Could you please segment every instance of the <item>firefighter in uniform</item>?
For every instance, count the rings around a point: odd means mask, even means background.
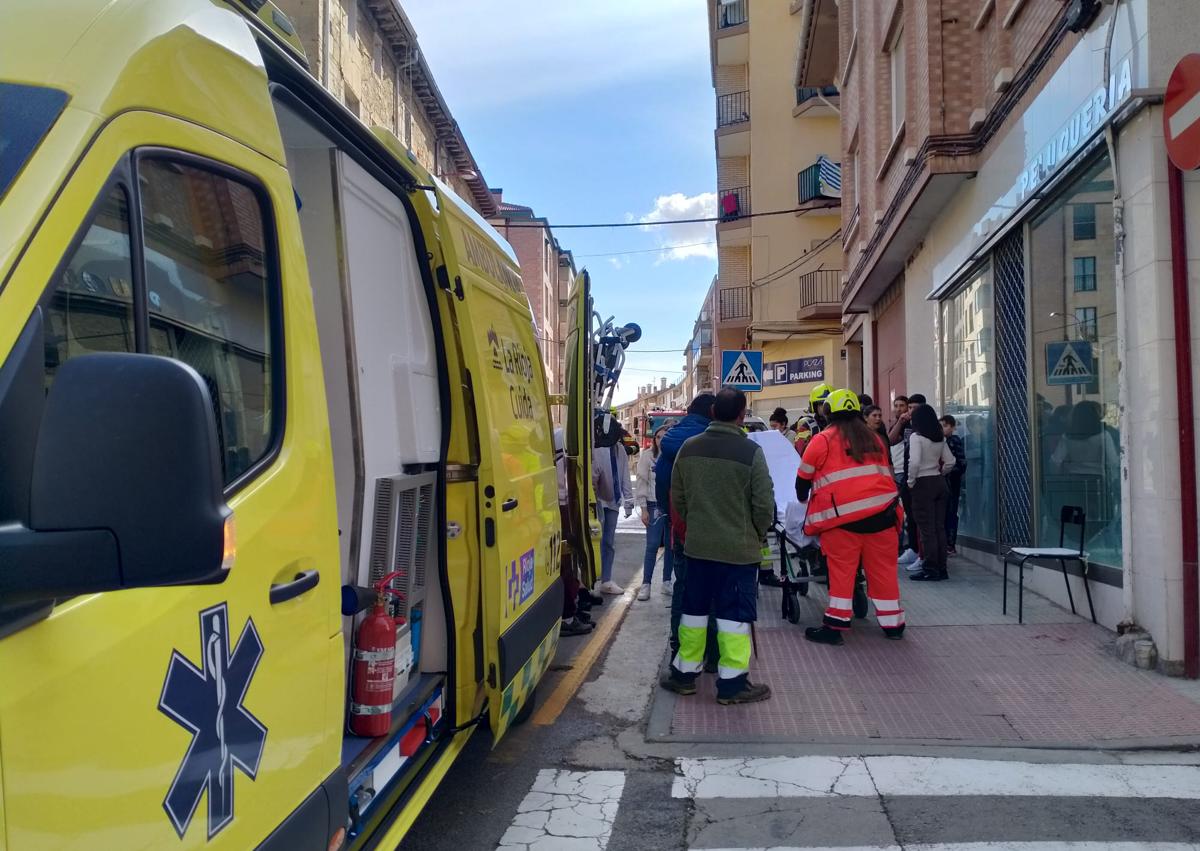
[[[811,389],[809,399],[810,403],[808,412],[801,416],[795,426],[796,435],[795,446],[798,452],[802,454],[811,438],[822,431],[827,422],[824,405],[829,395],[833,392],[834,388],[824,382]]]
[[[905,621],[899,598],[897,555],[898,533],[903,516],[898,493],[887,459],[887,449],[862,418],[858,398],[852,391],[841,389],[829,394],[827,402],[830,410],[828,426],[812,438],[802,457],[797,485],[798,498],[809,501],[804,532],[820,536],[820,547],[827,560],[829,573],[829,601],[822,626],[807,628],[806,639],[835,646],[843,643],[842,633],[851,628],[853,587],[860,562],[866,571],[868,593],[883,631],[889,639],[902,639]]]

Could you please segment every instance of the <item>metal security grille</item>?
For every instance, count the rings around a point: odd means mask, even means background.
[[[997,367],[996,378],[997,403],[996,408],[997,461],[999,500],[999,535],[1001,544],[1019,545],[1031,543],[1031,499],[1032,479],[1028,401],[1025,276],[1023,234],[1018,230],[998,244],[995,253],[995,310]]]

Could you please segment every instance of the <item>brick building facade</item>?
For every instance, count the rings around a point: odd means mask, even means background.
[[[839,32],[837,61],[825,55],[814,69],[842,89],[844,335],[862,342],[862,385],[883,405],[899,393],[923,392],[937,409],[957,417],[968,460],[960,512],[959,551],[998,567],[1000,554],[1013,545],[1057,546],[1063,509],[1083,509],[1087,576],[1098,622],[1113,629],[1142,630],[1154,640],[1159,668],[1172,673],[1200,669],[1200,634],[1183,601],[1195,568],[1182,563],[1184,524],[1180,485],[1180,434],[1193,434],[1198,422],[1179,424],[1177,361],[1187,344],[1176,339],[1171,289],[1174,271],[1161,98],[1176,60],[1194,49],[1194,29],[1178,25],[1196,11],[1186,0],[1130,0],[1064,3],[1059,0],[804,0],[804,15]],[[1024,581],[1060,603],[1087,606],[1083,575],[1034,568]],[[1200,212],[1200,174],[1181,179],[1185,208]],[[1192,213],[1184,239],[1200,246],[1200,215]],[[1200,286],[1200,267],[1191,262],[1191,287]]]
[[[278,5],[293,21],[315,77],[366,124],[390,130],[416,157],[419,163],[447,184],[485,217],[497,212],[486,183],[457,124],[437,86],[431,70],[419,46],[415,31],[398,0],[278,0]]]
[[[512,246],[520,263],[523,284],[533,314],[551,393],[566,393],[564,373],[567,310],[566,305],[576,272],[572,253],[560,246],[547,219],[535,215],[531,207],[506,202],[503,198],[503,189],[491,189],[497,213],[488,220]],[[556,411],[556,422],[562,412]]]

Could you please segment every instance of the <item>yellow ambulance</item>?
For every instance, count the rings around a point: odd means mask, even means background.
[[[562,606],[559,549],[567,545],[581,556],[585,579],[594,571],[589,514],[591,308],[586,273],[573,295],[569,363],[570,523],[561,527],[546,380],[515,256],[484,221],[422,168],[387,131],[367,129],[313,80],[288,19],[264,0],[6,0],[0,13],[0,847],[11,849],[253,848],[278,849],[394,848],[475,729],[488,725],[497,741],[522,713],[555,652]],[[360,648],[355,636],[381,584],[396,628],[394,647]],[[354,683],[356,670],[387,657],[393,692],[375,706],[355,697],[387,680]],[[347,726],[356,713],[386,718],[383,736],[355,736]]]

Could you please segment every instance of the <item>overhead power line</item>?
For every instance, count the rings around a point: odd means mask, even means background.
[[[663,252],[677,249],[713,245],[717,243],[714,241],[706,241],[686,244],[664,246],[657,248],[650,249],[632,250],[600,253],[580,254],[573,254],[577,258],[603,257],[620,256],[634,254]]]
[[[596,228],[646,227],[698,223],[712,223],[780,215],[793,215],[804,211],[794,208],[781,210],[741,214],[732,218],[719,216],[657,221],[612,222],[608,223],[575,223],[565,224],[530,222],[503,222],[501,227],[512,228],[573,229]]]

